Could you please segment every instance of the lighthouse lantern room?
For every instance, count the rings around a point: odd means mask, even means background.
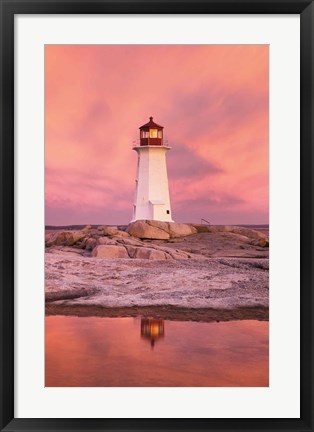
[[[156,220],[168,222],[173,222],[171,214],[169,190],[166,161],[166,152],[171,148],[164,144],[163,135],[163,127],[153,121],[153,117],[149,117],[149,122],[140,127],[140,136],[139,145],[135,145],[133,148],[138,154],[135,195],[134,200],[132,222],[138,220]]]
[[[156,145],[160,146],[163,145],[163,127],[153,122],[153,117],[148,118],[150,121],[144,125],[139,128],[140,130],[140,145],[143,146],[152,145]]]

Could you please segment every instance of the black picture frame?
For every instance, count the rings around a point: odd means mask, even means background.
[[[313,132],[314,118],[313,95],[313,59],[314,41],[313,37],[314,9],[313,1],[297,0],[183,0],[147,1],[67,0],[32,0],[0,0],[1,62],[0,78],[1,92],[1,149],[0,214],[1,222],[0,253],[1,297],[0,301],[1,315],[1,355],[0,423],[2,431],[71,431],[122,430],[126,431],[145,430],[165,431],[184,430],[237,431],[241,430],[260,431],[313,431],[313,314],[313,220],[313,174],[314,169]],[[300,419],[158,419],[33,419],[14,418],[14,14],[99,14],[107,14],[218,14],[300,14],[301,30],[301,195],[301,358],[301,414]]]

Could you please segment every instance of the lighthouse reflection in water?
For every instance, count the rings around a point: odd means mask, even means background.
[[[163,320],[142,318],[141,321],[141,337],[150,341],[151,347],[153,349],[155,345],[156,341],[164,337],[165,333],[164,328],[164,322]]]
[[[53,316],[46,316],[45,363],[46,376],[45,383],[46,387],[211,387],[268,387],[268,321],[246,320],[219,322],[201,322],[168,320],[126,317],[115,318],[101,317]]]

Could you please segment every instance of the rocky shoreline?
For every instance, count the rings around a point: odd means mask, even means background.
[[[195,309],[166,306],[135,307],[116,308],[112,307],[108,308],[104,307],[92,306],[57,305],[53,303],[46,303],[46,316],[59,315],[85,317],[136,317],[151,318],[175,321],[220,322],[242,320],[249,320],[268,321],[269,317],[269,311],[268,307],[245,307],[233,309],[222,309],[200,308]]]
[[[103,226],[96,229],[88,227],[82,230],[46,230],[46,313],[83,316],[150,316],[168,319],[211,321],[237,319],[268,319],[268,238],[266,233],[241,227],[192,225],[188,224],[175,224],[152,221],[139,221],[124,228]]]

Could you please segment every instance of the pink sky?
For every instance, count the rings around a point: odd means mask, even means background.
[[[139,127],[148,121],[149,116],[164,127],[164,134],[172,148],[167,154],[168,174],[173,219],[177,222],[198,222],[204,218],[215,224],[255,224],[268,223],[268,83],[268,45],[259,45],[47,45],[45,49],[45,147],[46,225],[94,224],[127,224],[131,220],[136,170],[137,154],[132,149],[132,141],[139,137]]]

